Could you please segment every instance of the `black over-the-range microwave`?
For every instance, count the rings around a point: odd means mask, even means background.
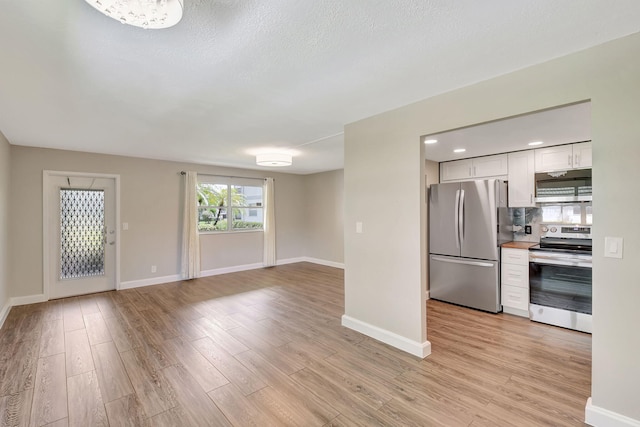
[[[535,173],[535,202],[540,203],[573,202],[592,201],[592,169],[579,169],[575,170]]]

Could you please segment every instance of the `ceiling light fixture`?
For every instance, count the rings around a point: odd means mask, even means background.
[[[536,141],[528,143],[529,146],[534,146],[541,145],[545,142],[541,141]]]
[[[183,11],[183,0],[87,0],[85,1],[102,13],[125,24],[131,25],[147,29],[158,29],[171,27],[176,24],[181,20]]]
[[[438,140],[436,139],[428,139],[423,142],[426,144],[434,144],[438,142]]]
[[[454,149],[453,152],[456,153],[462,153],[466,151],[466,149],[462,148],[458,148],[460,149]]]
[[[260,166],[278,167],[289,166],[292,164],[292,155],[285,153],[265,153],[256,155],[256,164]]]

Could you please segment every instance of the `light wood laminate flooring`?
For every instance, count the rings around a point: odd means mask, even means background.
[[[13,308],[0,332],[0,421],[2,426],[209,426],[529,426],[582,426],[586,401],[590,394],[591,335],[540,324],[505,314],[493,315],[434,301],[427,302],[428,332],[433,354],[421,360],[341,326],[344,309],[343,271],[306,262],[149,287],[90,295]]]

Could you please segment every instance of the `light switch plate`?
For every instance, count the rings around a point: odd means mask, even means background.
[[[605,237],[605,251],[604,256],[611,258],[623,258],[623,238],[619,237]]]
[[[363,233],[363,226],[362,222],[356,222],[356,233]]]
[[[122,226],[123,230],[128,230],[129,228],[129,224],[127,222],[123,222],[125,223],[122,223]]]

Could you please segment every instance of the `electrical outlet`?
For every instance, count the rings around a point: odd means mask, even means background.
[[[525,234],[530,235],[528,234],[532,234],[532,229],[531,225],[525,225]]]
[[[151,267],[151,273],[156,273],[157,271],[157,266],[153,265]]]

